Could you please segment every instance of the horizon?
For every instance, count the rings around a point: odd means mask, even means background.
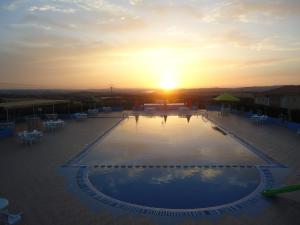
[[[209,1],[183,1],[175,0],[166,2],[159,0],[152,1],[138,0],[80,0],[76,1],[66,0],[5,0],[0,3],[0,64],[1,70],[0,89],[40,89],[75,90],[106,89],[111,86],[121,89],[167,89],[231,88],[291,85],[300,85],[300,31],[297,27],[300,15],[300,2],[296,0],[262,1],[223,1],[219,0]]]
[[[75,87],[71,88],[45,87],[34,84],[21,84],[11,83],[13,84],[8,83],[0,82],[0,88],[3,90],[45,90],[56,91],[54,90],[61,91],[59,90],[66,91],[74,91],[79,90],[77,91],[104,90],[109,90],[112,88],[115,90],[162,90],[165,88],[157,87],[122,87],[110,85],[107,85],[103,87],[95,88],[85,88]],[[173,91],[179,90],[183,90],[204,89],[233,89],[254,88],[274,88],[286,86],[300,86],[300,83],[293,84],[289,83],[284,84],[264,85],[258,85],[230,86],[217,86],[187,87],[176,87],[166,90],[175,90]]]
[[[280,85],[260,86],[250,86],[228,87],[204,87],[182,88],[165,89],[161,88],[122,88],[116,87],[118,88],[113,88],[114,94],[118,94],[122,92],[122,91],[131,92],[137,91],[147,92],[151,92],[162,91],[168,93],[168,94],[173,93],[180,91],[190,91],[195,90],[193,91],[210,90],[214,90],[216,91],[226,89],[224,90],[231,91],[242,91],[243,89],[247,89],[246,92],[256,92],[272,90],[277,89],[283,87],[296,87],[294,86],[300,87],[300,85],[296,84],[288,84],[284,85]],[[53,93],[62,91],[69,92],[96,92],[111,93],[111,89],[109,88],[90,88],[82,89],[76,88],[78,89],[72,88],[74,89],[58,88],[2,88],[1,87],[0,92],[13,91],[34,91],[32,92],[46,91],[53,92]]]

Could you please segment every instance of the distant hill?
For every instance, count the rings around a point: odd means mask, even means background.
[[[250,87],[228,88],[217,87],[209,88],[200,88],[182,89],[174,90],[174,92],[179,93],[190,94],[209,95],[222,93],[226,92],[237,93],[245,92],[243,93],[254,93],[271,91],[278,92],[283,91],[287,91],[290,89],[295,89],[300,86],[284,85],[286,86],[258,86]],[[11,95],[14,96],[35,96],[44,95],[42,96],[48,95],[52,96],[53,95],[76,95],[97,94],[101,94],[106,95],[110,94],[110,89],[93,89],[79,90],[57,89],[4,89],[0,90],[0,95],[6,97]],[[135,88],[113,88],[113,95],[132,94],[159,93],[163,92],[159,89]]]
[[[283,86],[273,89],[262,92],[265,94],[276,95],[287,95],[291,94],[300,95],[300,85],[285,85],[287,86]]]

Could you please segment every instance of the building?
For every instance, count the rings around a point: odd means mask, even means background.
[[[286,111],[290,119],[293,119],[293,117],[298,118],[295,120],[299,121],[300,113],[300,85],[297,85],[293,86],[285,86],[274,89],[256,94],[254,101],[255,104],[267,107],[277,108],[282,109]]]

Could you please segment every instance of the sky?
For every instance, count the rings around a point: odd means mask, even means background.
[[[119,88],[190,88],[213,87],[230,87],[266,85],[300,84],[300,0],[294,0],[222,0],[164,0],[0,0],[0,88],[66,88],[70,89],[105,88],[112,86]]]

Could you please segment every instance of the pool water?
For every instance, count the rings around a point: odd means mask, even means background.
[[[82,155],[72,162],[73,166],[87,171],[84,176],[76,175],[83,190],[104,204],[117,205],[125,209],[127,204],[138,208],[143,207],[157,209],[183,210],[206,209],[210,207],[217,207],[236,202],[237,203],[261,189],[262,175],[261,170],[256,166],[268,164],[261,157],[244,145],[237,139],[210,121],[200,116],[194,116],[187,118],[176,116],[163,117],[159,116],[152,117],[140,116],[126,119],[90,147]]]
[[[89,178],[94,187],[95,187],[104,194],[124,202],[149,207],[175,209],[193,209],[216,206],[226,204],[238,200],[251,193],[258,186],[260,179],[258,171],[254,168],[225,168],[221,169],[217,168],[166,168],[155,168],[139,169],[133,168],[125,169],[119,168],[103,169],[93,169],[90,173]]]
[[[255,165],[264,163],[264,161],[241,144],[228,135],[225,135],[217,129],[215,125],[209,121],[205,120],[201,117],[191,117],[189,122],[184,118],[176,116],[168,116],[166,123],[164,117],[148,117],[140,116],[137,122],[133,116],[124,121],[109,134],[96,144],[86,157],[85,157],[78,163],[83,165],[122,164],[141,164],[152,165],[179,164],[226,164],[249,165]]]

